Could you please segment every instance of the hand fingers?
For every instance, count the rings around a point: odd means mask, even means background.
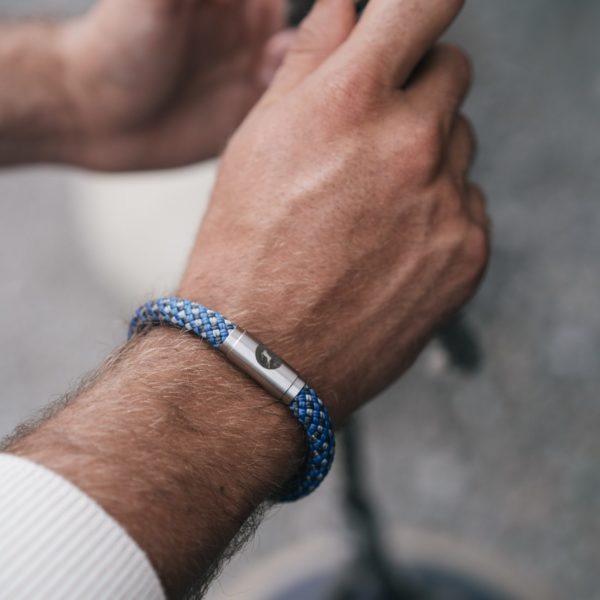
[[[347,63],[367,71],[379,79],[396,87],[402,87],[416,66],[456,17],[464,4],[464,0],[371,0],[358,24],[344,49],[346,54]]]
[[[301,25],[295,41],[286,56],[283,65],[277,74],[269,92],[269,96],[285,93],[299,84],[328,58],[347,38],[354,27],[356,22],[355,6],[352,0],[317,0],[316,4]]]
[[[471,167],[476,154],[477,144],[475,133],[469,121],[462,115],[458,115],[453,126],[448,147],[448,161],[450,169],[454,176],[461,179],[466,178]]]
[[[472,78],[472,69],[469,59],[461,49],[448,45],[438,45],[430,53],[409,83],[406,92],[406,97],[418,110],[434,117],[442,126],[445,132],[449,132],[455,120],[456,113],[468,92]]]

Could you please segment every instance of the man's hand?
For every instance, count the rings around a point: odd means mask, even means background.
[[[461,0],[374,1],[354,30],[355,14],[351,0],[321,0],[303,27],[272,87],[235,136],[224,156],[212,203],[199,236],[181,292],[224,313],[271,346],[319,390],[339,422],[403,372],[439,325],[474,295],[489,256],[487,223],[481,191],[467,180],[475,148],[471,128],[459,110],[470,83],[471,67],[462,50],[444,44],[429,50],[460,9]]]
[[[88,14],[62,24],[44,27],[12,26],[3,32],[5,38],[0,45],[0,69],[5,70],[31,64],[31,81],[27,81],[28,68],[17,75],[10,73],[11,89],[0,90],[0,125],[10,126],[10,114],[2,116],[3,95],[16,94],[29,95],[42,77],[44,82],[34,114],[21,115],[26,126],[10,128],[11,140],[0,129],[0,160],[6,163],[33,160],[64,162],[102,170],[127,170],[179,166],[214,156],[222,150],[229,137],[264,91],[281,60],[293,34],[282,30],[285,23],[285,0],[100,0]],[[10,47],[11,60],[2,66],[2,45]],[[10,143],[15,150],[14,158],[1,145]],[[18,52],[6,37],[18,39]],[[23,137],[28,137],[29,149],[23,147]]]
[[[459,110],[470,80],[470,65],[461,51],[448,46],[433,46],[461,8],[461,0],[371,0],[357,27],[352,0],[319,0],[273,85],[233,139],[225,155],[209,212],[201,229],[180,294],[217,309],[265,342],[315,386],[338,424],[407,368],[434,330],[474,294],[489,257],[487,221],[481,192],[467,180],[475,146],[470,129]],[[115,517],[148,554],[170,595],[177,596],[199,572],[208,577],[229,541],[261,502],[273,495],[296,472],[302,457],[302,434],[288,410],[188,333],[160,330],[135,338],[67,407],[9,445],[9,451],[41,463],[70,479]]]
[[[285,37],[274,37],[284,26],[284,0],[101,0],[89,14],[66,27],[64,45],[69,90],[74,93],[84,134],[81,161],[87,166],[109,169],[152,168],[181,165],[216,155],[265,89],[283,55]]]

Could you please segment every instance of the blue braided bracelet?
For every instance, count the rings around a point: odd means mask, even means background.
[[[149,325],[170,325],[190,332],[205,340],[214,348],[222,351],[233,362],[288,406],[294,416],[304,428],[308,444],[307,458],[299,475],[293,481],[289,491],[278,499],[282,502],[291,502],[307,496],[317,488],[330,470],[335,455],[335,439],[329,413],[313,388],[301,380],[283,361],[222,315],[203,306],[190,301],[172,297],[149,301],[137,310],[129,328],[129,338]],[[237,346],[247,353],[242,357]]]

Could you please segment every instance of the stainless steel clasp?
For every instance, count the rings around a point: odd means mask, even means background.
[[[293,369],[274,353],[245,331],[237,327],[232,331],[224,342],[220,345],[219,349],[228,359],[232,363],[238,367],[279,400],[288,405],[293,401],[306,384]]]

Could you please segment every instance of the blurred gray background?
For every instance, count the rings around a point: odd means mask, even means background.
[[[468,311],[468,321],[479,337],[486,356],[482,371],[471,378],[442,366],[439,348],[431,347],[410,374],[360,414],[366,433],[368,474],[385,526],[432,532],[465,547],[478,548],[545,582],[561,598],[582,600],[599,599],[600,535],[600,211],[600,3],[589,0],[471,0],[449,37],[472,53],[478,79],[467,108],[480,137],[480,155],[474,176],[486,188],[494,224],[494,258],[485,286]],[[0,435],[7,433],[22,419],[61,394],[122,339],[129,311],[87,261],[73,213],[74,193],[68,172],[44,168],[0,173],[0,329],[2,396],[0,402]],[[315,534],[338,536],[344,531],[338,508],[339,476],[337,472],[317,495],[299,505],[274,511],[244,555],[234,561],[212,593],[216,599],[227,596],[235,581],[266,557]],[[91,3],[83,0],[0,0],[3,15],[38,15],[77,12]]]

